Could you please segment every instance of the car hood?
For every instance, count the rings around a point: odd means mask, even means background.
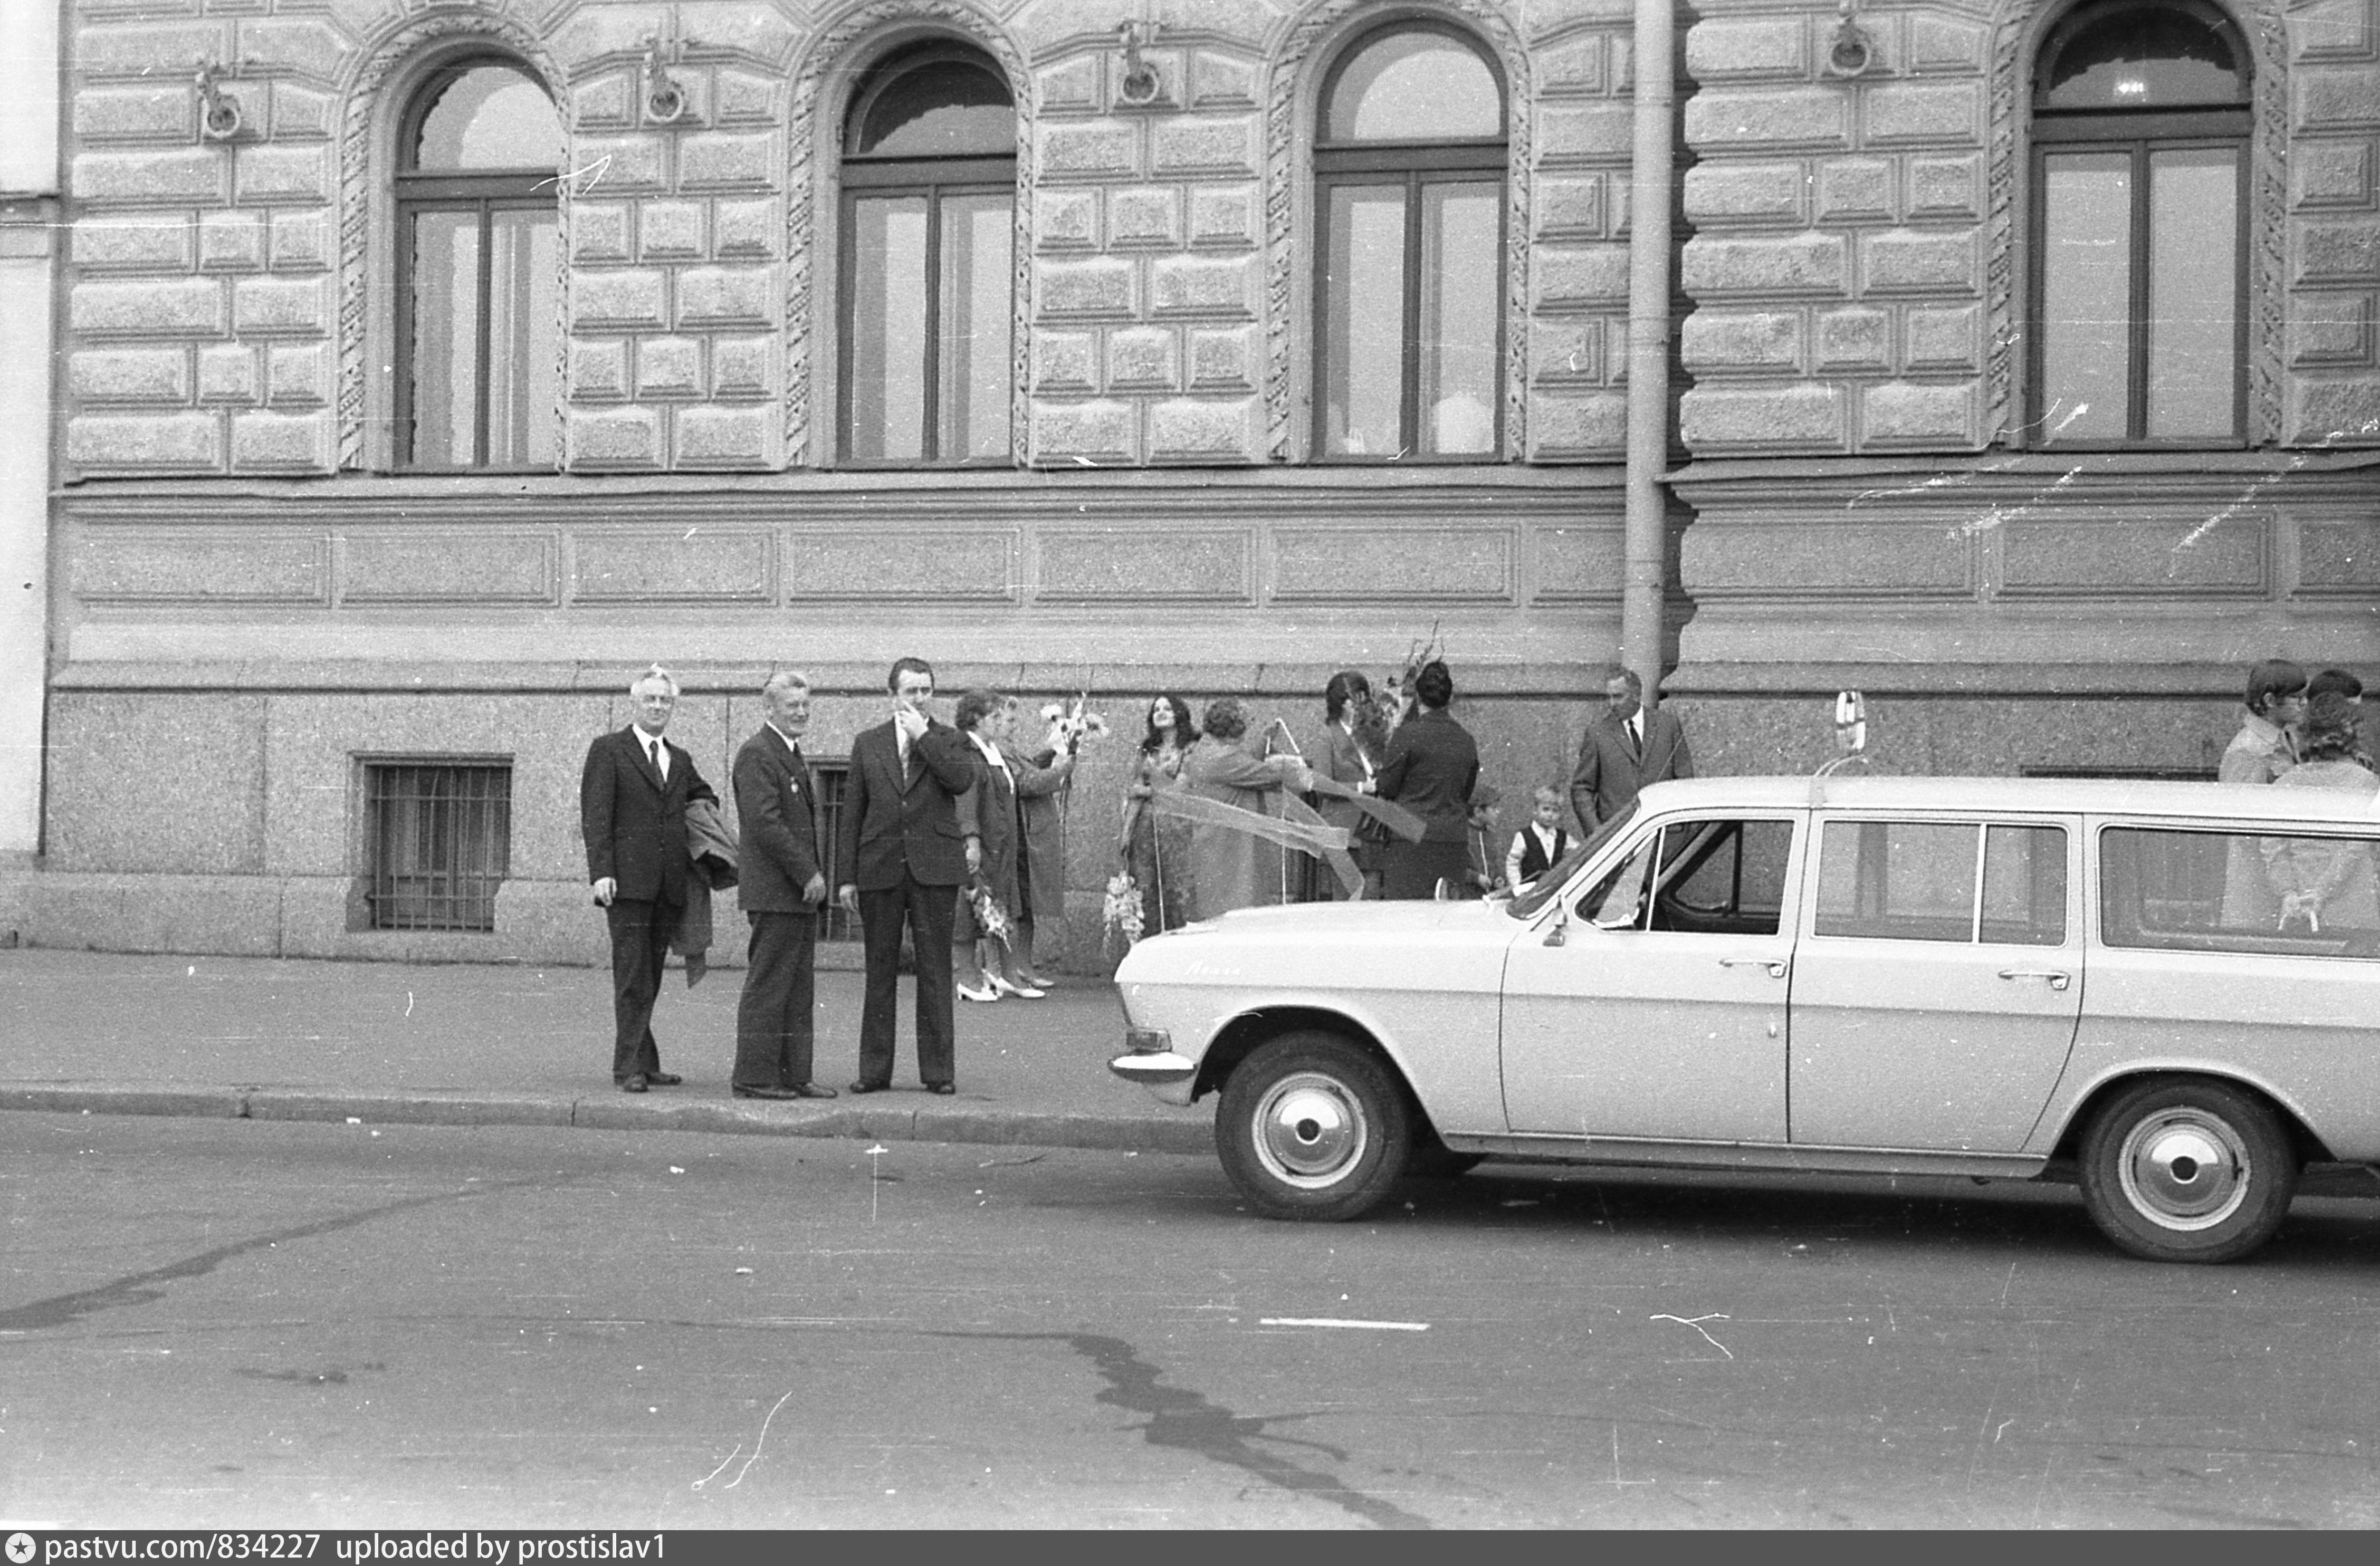
[[[1525,928],[1508,915],[1508,904],[1467,900],[1318,904],[1244,909],[1142,941],[1126,954],[1114,977],[1119,984],[1285,982],[1357,988],[1467,988],[1484,982],[1492,987],[1504,948]]]

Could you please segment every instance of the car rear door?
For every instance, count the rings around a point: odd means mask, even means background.
[[[1806,879],[1803,938],[1796,951],[1791,1001],[1790,1135],[1793,1143],[1817,1146],[2007,1152],[2020,1151],[2055,1086],[2074,1042],[2084,983],[2080,817],[2006,819],[1820,815],[1815,829],[1815,872]]]

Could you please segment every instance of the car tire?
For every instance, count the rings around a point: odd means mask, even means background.
[[[1296,1032],[1260,1047],[1232,1071],[1224,1087],[1217,1118],[1218,1150],[1227,1173],[1252,1207],[1269,1218],[1342,1221],[1357,1217],[1383,1199],[1403,1171],[1412,1141],[1412,1120],[1401,1087],[1385,1066],[1354,1045],[1327,1034]]]
[[[2146,1083],[2120,1094],[2095,1117],[2083,1140],[2079,1172],[2087,1210],[2099,1228],[2121,1248],[2148,1260],[2219,1264],[2245,1257],[2268,1242],[2285,1219],[2300,1174],[2300,1161],[2277,1116],[2264,1100],[2242,1088],[2213,1081]]]

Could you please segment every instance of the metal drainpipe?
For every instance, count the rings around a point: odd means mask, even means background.
[[[1635,0],[1633,39],[1633,161],[1630,189],[1631,268],[1629,302],[1623,574],[1620,653],[1622,664],[1640,674],[1649,705],[1664,673],[1667,497],[1660,477],[1668,466],[1671,283],[1671,213],[1673,181],[1674,0]]]

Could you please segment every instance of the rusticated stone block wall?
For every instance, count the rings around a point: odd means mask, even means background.
[[[1949,9],[1861,13],[1876,47],[1876,63],[1857,79],[1834,78],[1824,67],[1836,18],[1823,7],[1793,6],[1703,16],[1685,36],[1685,70],[1696,87],[1683,112],[1683,140],[1696,161],[1683,177],[1683,211],[1693,234],[1681,248],[1681,286],[1696,303],[1681,327],[1681,358],[1696,383],[1682,398],[1682,439],[1697,455],[1976,449],[1988,439],[1984,392],[1986,30],[1981,19]]]
[[[1529,219],[1532,232],[1527,452],[1535,460],[1617,460],[1624,452],[1626,419],[1629,181],[1633,157],[1632,40],[1615,30],[1573,33],[1542,48],[1536,56],[1537,101]]]
[[[2317,0],[2290,7],[2288,33],[2293,91],[2289,95],[2288,222],[2285,254],[2291,259],[2285,359],[2289,372],[2282,423],[2285,441],[2294,444],[2368,444],[2380,439],[2380,6],[2373,0]]]

